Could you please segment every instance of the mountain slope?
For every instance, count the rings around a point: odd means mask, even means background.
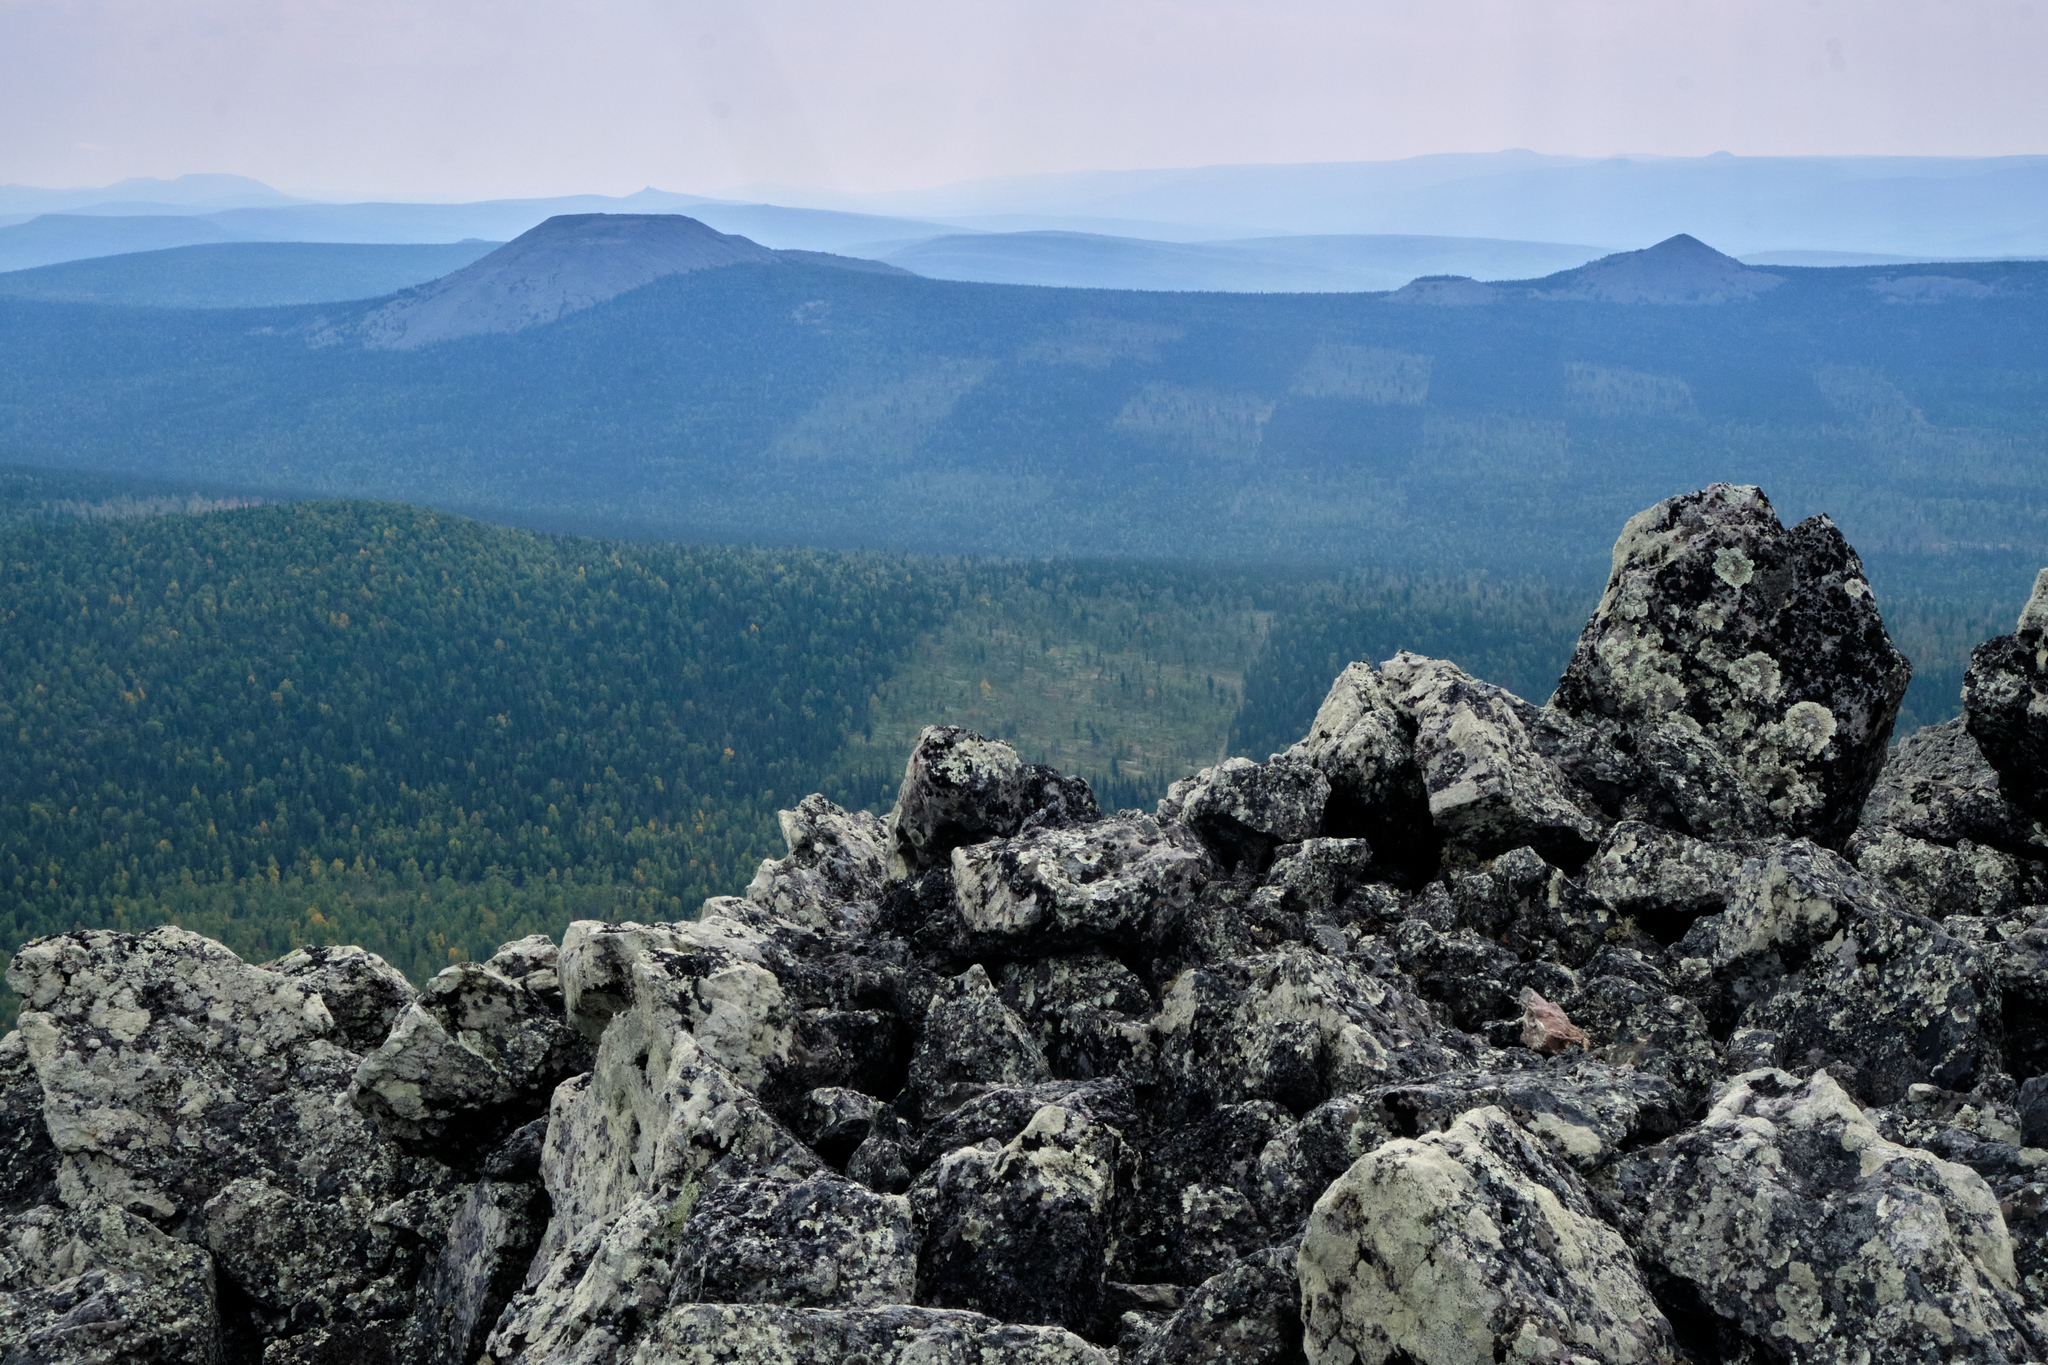
[[[500,244],[486,241],[436,245],[289,243],[214,243],[72,261],[0,275],[0,294],[57,301],[174,308],[238,308],[333,302],[381,297],[437,278],[470,264]]]

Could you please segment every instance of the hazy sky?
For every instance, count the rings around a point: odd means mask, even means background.
[[[241,172],[302,193],[445,197],[659,188],[700,192],[763,182],[878,191],[1018,172],[1256,162],[1356,160],[1522,147],[1555,153],[2048,153],[2048,0],[1412,0],[839,0],[487,0],[0,0],[0,181],[63,187],[193,171]]]

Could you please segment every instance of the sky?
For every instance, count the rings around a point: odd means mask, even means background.
[[[869,193],[1044,171],[1383,159],[1518,147],[1570,155],[2023,154],[2048,150],[2048,0],[863,0],[0,0],[0,182],[64,188],[202,171],[238,173],[316,197],[468,198],[665,189],[706,194],[775,185]]]

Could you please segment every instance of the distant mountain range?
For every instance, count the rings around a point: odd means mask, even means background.
[[[0,294],[54,301],[176,308],[236,308],[334,302],[382,297],[445,276],[497,248],[501,243],[470,241],[444,244],[212,243],[84,259],[0,274]]]
[[[2048,553],[2048,265],[2020,263],[1827,269],[1746,266],[1687,236],[1519,283],[1430,276],[1392,293],[1247,294],[1050,289],[943,281],[762,246],[680,217],[559,218],[433,283],[381,299],[256,310],[142,309],[0,297],[0,461],[181,479],[259,493],[334,494],[416,501],[524,524],[609,534],[1020,555],[1120,555],[1580,570],[1605,555],[1604,530],[1670,489],[1719,480],[1762,483],[1786,513],[1829,510],[1867,551],[1896,555]]]

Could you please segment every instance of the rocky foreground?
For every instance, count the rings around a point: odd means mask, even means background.
[[[307,949],[260,968],[189,932],[74,932],[26,945],[7,974],[25,1008],[0,1057],[0,1362],[855,1362],[895,1365],[1241,1362],[2032,1361],[2048,1355],[2048,601],[2048,572],[2014,634],[1975,652],[1963,718],[1886,746],[1907,680],[1853,552],[1824,517],[1785,530],[1757,490],[1716,484],[1633,518],[1616,548],[1614,576],[1554,698],[1543,707],[1415,654],[1344,670],[1303,741],[1263,765],[1235,759],[1178,784],[1156,812],[1098,813],[1087,787],[956,728],[924,732],[887,821],[808,798],[782,817],[790,853],[685,924],[582,923],[446,970],[420,991],[361,949]]]

